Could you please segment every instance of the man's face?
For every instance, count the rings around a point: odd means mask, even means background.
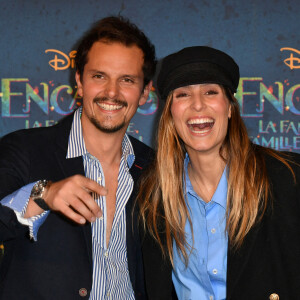
[[[89,132],[96,129],[106,133],[120,132],[125,133],[131,119],[134,115],[139,105],[143,105],[147,100],[152,83],[149,83],[143,90],[143,83],[144,77],[142,69],[144,61],[142,50],[135,45],[128,47],[116,42],[108,43],[99,41],[94,43],[89,52],[87,62],[84,68],[82,78],[76,72],[76,80],[78,87],[78,94],[83,97],[82,124],[84,130]]]

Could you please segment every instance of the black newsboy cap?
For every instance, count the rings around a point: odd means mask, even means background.
[[[239,81],[239,67],[231,57],[222,51],[206,46],[195,46],[182,49],[178,52],[168,55],[163,59],[160,71],[158,76],[157,83],[158,90],[162,98],[166,99],[169,93],[175,89],[184,86],[203,83],[216,83],[229,88],[233,94],[237,89]]]

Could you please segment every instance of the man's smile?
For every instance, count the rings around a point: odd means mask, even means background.
[[[111,104],[100,102],[101,103],[97,102],[95,103],[102,109],[108,111],[112,111],[119,110],[123,107],[125,106],[121,105]]]

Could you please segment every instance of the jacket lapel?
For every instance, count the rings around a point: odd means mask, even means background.
[[[130,172],[134,182],[134,189],[126,205],[126,239],[127,249],[128,267],[131,280],[134,290],[136,283],[136,277],[137,259],[136,255],[137,251],[137,245],[139,245],[139,237],[137,229],[137,207],[135,206],[136,188],[138,178],[141,170],[135,164],[131,167]]]
[[[69,136],[73,120],[73,114],[67,117],[61,122],[60,127],[59,133],[57,134],[56,145],[56,150],[54,154],[61,170],[61,174],[63,174],[62,179],[78,174],[85,176],[84,170],[83,161],[82,157],[78,157],[67,159],[66,158],[68,146]],[[92,238],[91,225],[88,221],[85,225],[78,225],[82,228],[85,241],[87,248],[88,255],[90,264],[92,270],[93,266],[92,257]]]
[[[147,149],[143,146],[141,147],[138,141],[133,138],[129,136],[134,149],[135,157],[135,161],[133,165],[130,170],[130,173],[134,181],[134,188],[129,200],[126,206],[126,235],[127,251],[128,265],[129,273],[131,281],[135,294],[136,299],[146,299],[145,288],[144,275],[143,262],[140,238],[139,234],[138,221],[138,215],[139,213],[138,206],[136,203],[136,198],[138,190],[138,184],[139,178],[143,169],[147,167],[151,161],[153,153],[151,150]]]

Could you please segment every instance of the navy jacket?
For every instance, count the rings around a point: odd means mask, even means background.
[[[0,268],[0,299],[21,300],[40,299],[88,299],[92,284],[92,240],[90,223],[83,225],[78,225],[56,212],[51,212],[39,230],[37,243],[29,239],[28,227],[19,224],[13,211],[0,204],[0,241],[4,242],[5,253]],[[57,181],[76,174],[84,174],[82,158],[65,159],[67,151],[69,135],[73,118],[72,114],[53,127],[32,129],[17,131],[2,138],[0,144],[0,199],[31,182],[42,179]],[[134,138],[130,137],[135,152],[136,160],[130,171],[135,183],[133,192],[126,206],[127,230],[126,234],[129,272],[136,299],[146,299],[144,288],[144,282],[141,250],[136,221],[137,211],[133,211],[133,205],[137,187],[137,180],[143,168],[147,166],[153,154],[150,148]],[[78,294],[81,288],[87,289],[87,296],[83,297]]]
[[[291,163],[296,176],[296,184],[289,169],[279,161],[268,155],[265,156],[267,171],[271,186],[271,198],[266,212],[260,222],[250,230],[239,250],[228,248],[227,269],[227,300],[238,300],[242,299],[255,300],[268,300],[271,294],[277,294],[280,300],[300,300],[300,183],[300,154],[290,153],[290,158],[297,164]],[[157,243],[147,232],[142,241],[146,289],[150,300],[164,300],[177,299],[173,286],[171,275],[172,269],[169,260],[163,257]]]

